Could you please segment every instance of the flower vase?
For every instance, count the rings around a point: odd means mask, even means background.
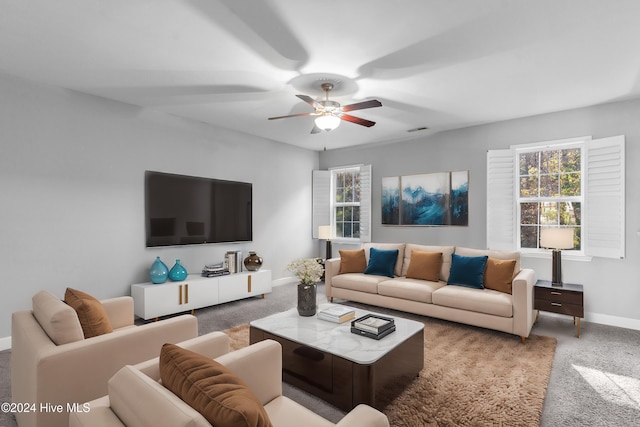
[[[307,284],[299,283],[297,291],[298,299],[297,308],[299,315],[307,317],[316,315],[316,284]]]
[[[167,266],[162,262],[159,256],[158,256],[151,266],[149,274],[152,283],[156,284],[160,284],[166,282],[169,274],[169,270]]]
[[[181,265],[180,259],[176,259],[176,262],[169,272],[169,276],[170,280],[175,281],[182,281],[186,279],[188,274],[186,269]]]
[[[259,270],[262,265],[263,261],[261,257],[257,255],[255,251],[249,251],[249,256],[246,257],[243,262],[245,269],[249,271],[255,271]]]

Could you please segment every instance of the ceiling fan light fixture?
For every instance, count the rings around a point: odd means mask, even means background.
[[[315,123],[317,127],[326,131],[330,131],[333,130],[339,126],[341,119],[337,116],[330,114],[322,114],[315,119]]]

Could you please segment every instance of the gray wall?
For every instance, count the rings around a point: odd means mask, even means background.
[[[586,320],[631,328],[640,329],[640,256],[638,231],[640,227],[640,157],[640,101],[628,101],[525,118],[437,133],[409,141],[372,147],[326,151],[320,154],[320,169],[357,163],[372,164],[372,242],[406,242],[459,245],[480,248],[486,247],[486,152],[490,149],[507,148],[512,145],[591,135],[594,139],[623,134],[626,138],[626,259],[620,260],[594,258],[589,262],[563,260],[563,277],[565,281],[584,284]],[[381,225],[381,181],[382,177],[445,171],[469,169],[470,191],[470,218],[468,227],[398,227]],[[550,259],[528,258],[523,259],[523,266],[535,269],[538,278],[551,279],[551,264]]]
[[[259,138],[227,131],[91,96],[33,84],[18,78],[0,75],[0,267],[2,295],[0,299],[0,348],[8,346],[12,311],[31,308],[31,296],[43,288],[62,298],[68,285],[102,298],[130,294],[130,284],[148,281],[148,270],[157,255],[170,267],[178,257],[190,272],[198,273],[204,264],[221,261],[226,250],[256,250],[265,260],[264,268],[272,270],[274,279],[287,278],[286,265],[292,258],[317,255],[318,245],[311,237],[311,171],[318,166],[318,153]],[[254,241],[246,244],[218,244],[146,249],[144,230],[144,170],[150,170],[249,182],[253,183],[254,207]]]

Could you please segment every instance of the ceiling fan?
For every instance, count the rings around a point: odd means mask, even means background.
[[[318,101],[306,95],[295,95],[310,105],[316,110],[312,112],[273,117],[268,120],[282,119],[283,118],[307,116],[316,116],[311,134],[320,133],[322,130],[329,131],[337,128],[342,120],[368,127],[374,126],[375,122],[350,115],[345,113],[350,111],[377,107],[383,106],[381,102],[377,100],[370,100],[343,106],[338,102],[329,100],[329,93],[333,88],[333,83],[322,83],[321,87],[325,94],[325,99]]]

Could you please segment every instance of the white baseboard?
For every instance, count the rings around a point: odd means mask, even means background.
[[[4,337],[0,338],[0,351],[4,350],[8,350],[11,349],[11,336],[7,337]]]
[[[608,315],[595,313],[585,313],[584,321],[595,323],[629,329],[640,330],[640,319],[634,319]]]

